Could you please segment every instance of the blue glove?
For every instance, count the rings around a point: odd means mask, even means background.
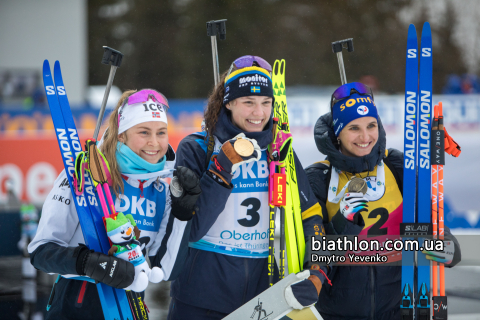
[[[312,306],[318,301],[318,297],[322,288],[322,284],[326,278],[320,271],[316,270],[306,270],[296,274],[297,277],[301,280],[290,285],[285,289],[285,298],[289,306],[295,309],[301,309]]]

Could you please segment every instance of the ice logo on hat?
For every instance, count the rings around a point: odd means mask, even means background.
[[[369,110],[366,106],[362,105],[364,106],[359,106],[357,109],[358,114],[363,115],[361,116],[368,114]]]

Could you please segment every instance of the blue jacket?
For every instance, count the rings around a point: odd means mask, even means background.
[[[267,268],[267,258],[255,258],[234,256],[190,247],[183,272],[172,284],[171,291],[171,296],[186,304],[227,314],[232,312],[262,292],[269,287]],[[204,133],[196,133],[188,136],[181,141],[177,151],[177,166],[185,166],[193,169],[200,178],[202,193],[196,204],[197,208],[192,223],[190,242],[196,242],[200,240],[206,235],[217,219],[224,209],[229,198],[234,190],[218,183],[206,174],[206,165],[207,149]],[[315,234],[315,229],[323,230],[322,218],[321,214],[322,210],[313,193],[300,163],[295,155],[296,170],[302,211],[304,232],[306,240]],[[233,125],[228,115],[222,111],[216,126],[214,135],[219,145],[232,138],[242,131]],[[271,120],[263,132],[250,133],[244,132],[248,138],[256,139],[262,149],[266,148],[272,139],[271,129],[273,124]],[[303,268],[309,268],[309,263],[307,258]],[[274,279],[278,279],[278,270],[276,270]],[[235,186],[235,178],[231,181]]]

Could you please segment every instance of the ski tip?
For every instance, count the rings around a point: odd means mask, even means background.
[[[56,77],[57,75],[60,70],[60,63],[57,59],[54,64],[54,71]]]
[[[417,36],[416,29],[414,24],[410,24],[409,26],[408,33],[408,37],[409,39],[414,38],[418,37]]]
[[[280,60],[278,60],[278,59],[274,61],[274,64],[272,70],[272,76],[275,75],[279,74],[278,73],[279,68]]]
[[[431,30],[429,22],[425,22],[423,26],[422,33],[422,37],[431,37]]]
[[[280,59],[282,60],[277,59],[276,61],[275,59],[274,65],[272,71],[272,76],[283,75],[285,72],[285,59]]]
[[[46,70],[44,69],[49,68],[49,61],[46,59],[45,58],[43,65],[43,69]]]

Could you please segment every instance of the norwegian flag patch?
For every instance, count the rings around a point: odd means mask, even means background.
[[[161,118],[160,112],[152,112],[152,117],[155,118]]]

